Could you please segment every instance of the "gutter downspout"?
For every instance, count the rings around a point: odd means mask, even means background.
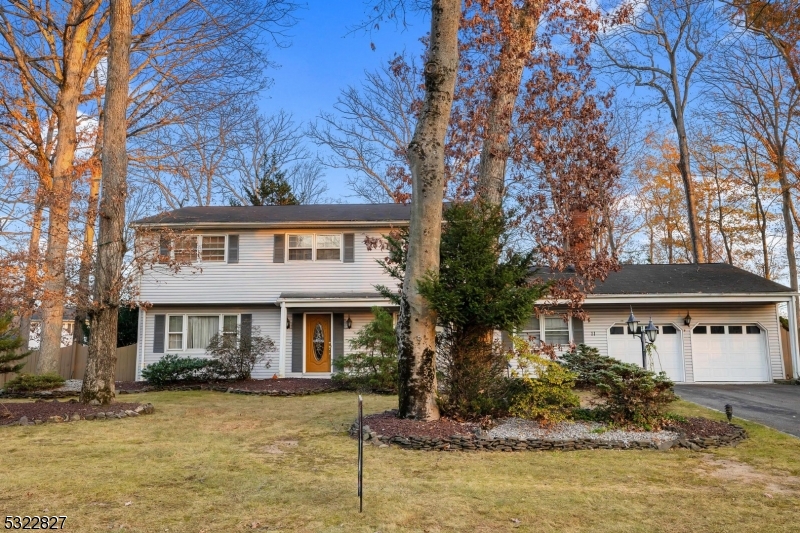
[[[280,333],[279,338],[279,371],[278,373],[280,378],[285,378],[285,362],[286,358],[285,354],[286,340],[286,332],[287,314],[286,301],[281,301],[281,308],[279,328]]]
[[[146,346],[146,314],[147,312],[145,307],[139,306],[139,319],[140,323],[138,341],[139,345],[137,351],[137,366],[135,378],[135,382],[141,380],[141,373],[144,368],[144,357]]]
[[[798,322],[796,314],[796,300],[798,296],[794,294],[788,304],[789,332],[790,349],[793,368],[792,372],[794,379],[800,379],[800,353],[798,353]]]

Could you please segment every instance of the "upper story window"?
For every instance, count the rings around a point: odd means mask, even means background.
[[[288,237],[288,257],[290,261],[311,261],[313,258],[313,235],[290,235]]]
[[[288,261],[340,261],[342,257],[342,234],[287,234]]]
[[[219,236],[203,236],[201,242],[201,258],[203,262],[225,262],[226,237],[222,235]]]
[[[197,254],[198,240],[197,236],[180,236],[175,239],[173,250],[175,262],[188,263],[195,262],[197,259]]]
[[[316,240],[316,260],[340,260],[341,256],[341,235],[317,235]]]
[[[238,235],[176,235],[171,239],[162,237],[159,247],[159,262],[165,263],[173,260],[179,263],[194,263],[198,261],[205,263],[222,262],[238,262]]]

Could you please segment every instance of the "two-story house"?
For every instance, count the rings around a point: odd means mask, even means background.
[[[371,306],[391,307],[391,303],[376,292],[375,285],[393,283],[376,261],[385,258],[387,251],[366,246],[367,239],[380,239],[394,229],[409,225],[409,207],[400,204],[360,205],[318,205],[223,207],[189,207],[135,222],[140,233],[158,234],[159,229],[172,236],[161,241],[159,254],[184,264],[177,273],[156,261],[140,278],[139,297],[150,306],[141,310],[137,380],[143,368],[169,353],[184,356],[202,356],[213,333],[259,327],[262,336],[270,336],[278,350],[268,355],[269,369],[259,364],[252,377],[328,377],[332,370],[332,361],[348,350],[353,335],[372,319]]]
[[[332,362],[350,349],[350,339],[372,319],[371,306],[383,306],[394,311],[390,302],[377,293],[374,286],[395,284],[377,262],[388,253],[367,243],[409,223],[410,207],[396,204],[349,205],[326,205],[219,207],[191,207],[140,220],[134,224],[142,239],[155,239],[155,254],[162,259],[143,271],[139,285],[140,299],[147,304],[140,310],[137,373],[166,354],[202,356],[213,334],[257,327],[274,341],[277,350],[269,355],[269,368],[257,366],[252,377],[328,377],[333,369]],[[797,295],[787,287],[726,264],[680,265],[626,265],[614,272],[586,298],[587,322],[555,315],[532,317],[519,333],[531,339],[559,345],[584,342],[604,354],[641,365],[641,342],[627,333],[625,321],[632,309],[644,325],[651,319],[659,332],[651,365],[679,382],[765,382],[798,375],[797,319],[794,312]],[[788,311],[789,330],[783,343],[779,318],[781,306]],[[163,263],[184,263],[177,273]]]

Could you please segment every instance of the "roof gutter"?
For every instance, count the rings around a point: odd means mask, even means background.
[[[690,293],[668,294],[641,294],[601,295],[589,294],[586,298],[586,304],[621,303],[655,303],[659,302],[668,303],[696,303],[700,301],[705,303],[768,302],[789,302],[797,293],[790,292],[775,292],[773,293]]]
[[[409,220],[388,220],[384,221],[292,221],[270,222],[184,222],[180,223],[160,222],[134,222],[129,225],[136,228],[142,227],[163,228],[173,227],[186,228],[217,228],[221,229],[236,228],[281,228],[285,229],[315,227],[374,227],[397,226],[405,226],[409,224]]]

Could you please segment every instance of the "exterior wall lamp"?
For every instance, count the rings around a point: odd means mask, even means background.
[[[348,315],[348,317],[345,322],[347,329],[351,329],[352,327],[352,321],[350,315]]]
[[[687,312],[686,318],[685,316],[683,320],[685,326],[690,326],[692,318],[691,317],[688,311]]]
[[[286,323],[286,329],[290,329],[291,327],[290,321],[288,317],[287,316]]]
[[[658,329],[654,325],[651,317],[648,324],[643,330],[639,325],[639,322],[634,315],[631,306],[631,312],[627,321],[628,331],[633,337],[639,337],[641,341],[642,353],[642,366],[645,370],[647,368],[646,347],[649,344],[654,344],[656,340]]]

